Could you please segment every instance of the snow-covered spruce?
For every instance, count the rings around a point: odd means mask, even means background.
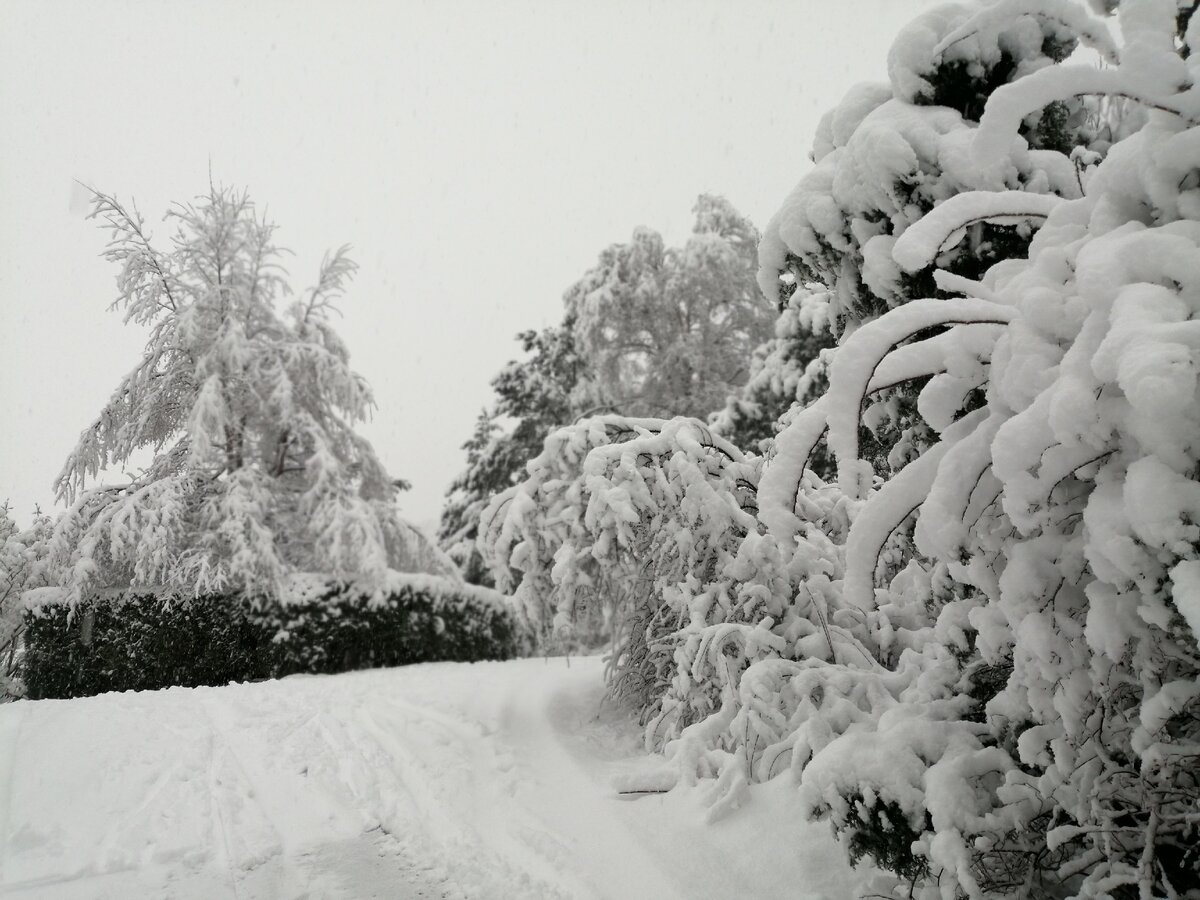
[[[343,248],[325,259],[317,285],[282,312],[278,308],[288,292],[272,225],[258,218],[247,195],[215,187],[192,204],[178,205],[168,215],[179,224],[169,252],[153,247],[140,216],[109,195],[95,194],[92,212],[113,234],[105,258],[121,266],[115,307],[124,308],[126,321],[147,327],[150,335],[141,360],[122,380],[96,421],[85,429],[57,479],[58,494],[71,504],[51,538],[51,566],[68,602],[96,588],[160,585],[199,594],[239,591],[274,597],[293,571],[315,571],[381,588],[389,569],[411,570],[431,567],[453,577],[453,566],[434,555],[396,515],[395,485],[369,445],[353,428],[367,416],[373,403],[368,384],[348,367],[348,351],[328,321],[355,268]],[[127,484],[88,488],[87,482],[144,447],[156,454],[147,469]]]
[[[796,405],[806,405],[822,393],[827,385],[827,372],[831,349],[836,343],[829,329],[828,313],[830,292],[817,284],[797,285],[789,273],[790,285],[781,285],[778,300],[780,312],[775,324],[775,335],[755,349],[750,362],[750,374],[747,382],[727,398],[725,406],[708,417],[713,430],[738,446],[751,451],[768,449],[781,425],[781,419]],[[814,461],[820,473],[826,473],[824,456]]]

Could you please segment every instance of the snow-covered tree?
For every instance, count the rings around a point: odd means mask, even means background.
[[[491,498],[526,477],[525,464],[541,453],[543,440],[555,429],[598,413],[638,417],[705,416],[719,408],[748,379],[750,354],[770,335],[772,313],[756,289],[756,229],[723,198],[703,194],[696,203],[693,232],[682,248],[667,248],[661,236],[647,228],[636,229],[631,242],[609,246],[592,269],[565,293],[565,316],[560,326],[518,335],[527,358],[509,364],[493,381],[497,402],[480,416],[467,450],[467,468],[450,487],[438,537],[472,579],[484,580],[481,561],[474,546],[480,514]]]
[[[764,288],[789,275],[825,285],[839,338],[822,396],[789,416],[758,479],[756,522],[679,580],[653,553],[646,574],[661,597],[672,657],[646,694],[649,743],[663,748],[685,780],[715,776],[714,815],[739,804],[748,783],[791,772],[806,812],[833,822],[853,860],[868,856],[889,873],[867,889],[875,897],[1195,897],[1200,880],[1200,436],[1200,340],[1193,328],[1200,306],[1200,14],[1174,0],[1122,0],[1119,51],[1102,23],[1070,3],[1003,1],[936,9],[903,32],[892,51],[888,95],[859,89],[826,122],[827,152],[768,230],[762,251]],[[571,466],[588,477],[533,479],[496,506],[498,546],[518,568],[533,559],[551,598],[585,562],[611,559],[604,533],[587,520],[594,498],[628,485],[629,508],[597,500],[640,524],[688,478],[661,458],[628,454],[611,470],[599,443]],[[905,396],[925,431],[881,466],[869,443],[876,395]],[[894,208],[885,216],[843,217],[835,200],[840,189]],[[836,460],[837,485],[823,484],[810,463],[822,441]],[[1079,37],[1109,60],[1103,68],[1066,58]],[[539,528],[520,530],[544,514],[539,497],[565,493]],[[951,75],[981,79],[979,89],[961,93]],[[729,508],[735,493],[726,487],[710,509]]]
[[[573,318],[577,348],[586,368],[576,387],[576,406],[582,411],[610,412],[635,417],[705,416],[721,407],[731,393],[748,379],[751,352],[771,336],[772,310],[755,289],[757,230],[722,197],[703,195],[697,200],[693,232],[681,248],[667,248],[660,234],[645,228],[636,229],[631,242],[607,247],[596,264],[564,297],[569,317]]]
[[[827,317],[829,292],[818,285],[809,285],[802,288],[780,293],[781,308],[773,337],[755,349],[751,359],[749,380],[737,392],[727,398],[726,407],[709,418],[713,429],[736,445],[750,450],[767,448],[780,427],[781,421],[794,407],[805,406],[821,394],[827,384],[826,373],[830,350],[837,344],[830,332]]]
[[[23,591],[43,586],[45,580],[44,563],[52,527],[50,518],[36,509],[30,529],[21,530],[11,516],[8,502],[0,503],[0,700],[21,695],[22,689],[17,673],[23,626],[24,607],[21,601]]]
[[[289,291],[273,226],[259,217],[246,194],[215,186],[194,202],[175,206],[167,215],[178,225],[169,250],[153,246],[140,215],[111,196],[95,193],[92,212],[113,235],[104,257],[120,266],[116,307],[124,310],[125,320],[149,329],[146,350],[68,457],[55,486],[70,508],[55,528],[51,554],[59,582],[72,599],[97,586],[165,586],[196,594],[236,590],[273,597],[290,574],[305,570],[377,585],[389,568],[409,569],[413,533],[399,522],[393,497],[395,486],[369,444],[353,428],[369,414],[373,403],[368,385],[348,366],[348,352],[329,321],[355,268],[344,248],[326,257],[316,285],[282,309]],[[126,484],[89,487],[87,482],[145,447],[154,452],[152,463]]]
[[[497,398],[491,409],[481,411],[472,438],[463,446],[467,453],[467,466],[450,486],[439,526],[439,539],[471,583],[490,584],[492,580],[475,545],[481,513],[492,497],[508,489],[523,471],[527,461],[537,456],[548,433],[577,417],[572,400],[581,364],[574,347],[572,320],[569,316],[561,326],[518,334],[526,359],[509,363],[491,382]]]
[[[1075,150],[1096,141],[1101,128],[1082,99],[1058,100],[1020,124],[1017,145],[1002,168],[979,172],[967,151],[988,96],[999,87],[1063,59],[1082,41],[1113,57],[1108,32],[1068,0],[1004,1],[980,10],[979,3],[939,6],[915,20],[898,36],[888,57],[889,83],[856,85],[820,122],[813,146],[814,168],[800,182],[766,228],[760,248],[760,285],[765,295],[783,301],[796,285],[817,284],[829,290],[828,321],[833,334],[843,337],[885,311],[915,299],[946,295],[933,280],[933,260],[919,270],[905,270],[892,257],[892,247],[905,229],[939,205],[963,191],[981,188],[1078,197],[1080,186]],[[1042,217],[1034,203],[1010,215],[965,224],[966,238],[941,248],[936,265],[947,271],[974,279],[995,262],[1023,252]],[[897,471],[925,447],[932,434],[915,409],[912,389],[898,386],[870,398],[865,438],[879,470]]]
[[[995,89],[965,151],[983,189],[953,196],[907,227],[889,249],[893,264],[912,276],[932,266],[940,296],[913,300],[855,328],[836,351],[827,393],[789,422],[760,481],[760,518],[776,540],[814,547],[804,468],[822,432],[835,456],[851,524],[841,548],[835,612],[853,653],[817,657],[793,650],[749,665],[720,713],[684,732],[669,750],[691,767],[720,770],[726,804],[744,781],[792,768],[808,811],[832,819],[854,855],[868,854],[905,881],[898,897],[1193,896],[1199,883],[1200,625],[1196,621],[1198,421],[1200,345],[1190,328],[1200,308],[1200,98],[1195,87],[1200,16],[1183,17],[1173,0],[1128,0],[1119,6],[1124,43],[1116,66],[1045,64]],[[1079,192],[1057,196],[1007,189],[1003,176],[1026,151],[1020,128],[1047,108],[1086,95],[1109,95],[1129,103],[1104,160],[1079,152]],[[918,383],[917,407],[933,433],[929,448],[881,485],[864,455],[861,436],[867,397],[899,383]],[[977,223],[1025,216],[1045,220],[1026,253],[998,260],[977,281],[939,266]],[[1028,12],[1029,3],[993,3],[940,39],[942,49],[965,33],[985,47]],[[915,550],[895,547],[892,537],[916,516]]]

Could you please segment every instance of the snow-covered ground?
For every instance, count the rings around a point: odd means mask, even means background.
[[[603,704],[600,660],[588,658],[422,666],[222,687],[116,694],[70,701],[21,702],[0,707],[0,895],[9,898],[416,898],[841,898],[850,894],[851,875],[825,827],[800,821],[787,777],[754,788],[750,805],[710,826],[703,823],[702,792],[693,789],[626,800],[613,789],[613,780],[649,763],[635,727]]]

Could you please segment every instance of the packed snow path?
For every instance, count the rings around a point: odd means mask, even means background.
[[[837,898],[849,895],[850,876],[824,827],[800,822],[785,778],[755,789],[751,806],[714,825],[705,825],[698,790],[624,800],[612,787],[613,778],[648,763],[634,728],[602,704],[601,666],[598,659],[553,659],[481,664],[442,664],[223,687],[116,694],[77,700],[14,703],[0,709],[0,895],[10,898],[454,898]]]

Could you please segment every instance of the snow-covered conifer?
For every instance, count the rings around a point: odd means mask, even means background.
[[[843,337],[883,312],[915,299],[948,295],[932,280],[935,267],[974,279],[995,262],[1023,252],[1043,215],[1043,196],[1077,197],[1082,189],[1072,153],[1094,143],[1100,129],[1088,106],[1077,97],[1058,100],[1024,119],[1002,166],[979,167],[968,150],[986,101],[997,88],[1063,59],[1082,41],[1112,57],[1107,31],[1069,0],[1034,3],[1006,0],[992,4],[949,4],[932,9],[905,28],[894,43],[888,59],[889,83],[857,85],[820,123],[811,153],[816,166],[803,178],[768,225],[760,245],[760,284],[765,295],[782,299],[798,284],[816,283],[829,289],[829,328]],[[1011,214],[965,223],[927,264],[908,271],[893,260],[892,249],[910,226],[963,191],[976,189],[1033,195],[1028,208],[1012,207]],[[899,469],[925,447],[932,434],[914,407],[913,389],[902,386],[871,396],[866,423],[874,466],[882,475]]]
[[[778,430],[781,419],[794,407],[807,405],[822,393],[827,383],[828,352],[836,343],[830,331],[827,317],[829,292],[817,284],[796,288],[794,284],[790,290],[780,292],[780,313],[775,324],[775,335],[753,351],[748,382],[727,399],[725,407],[709,419],[714,430],[738,446],[750,450],[763,449]]]
[[[491,577],[475,546],[481,513],[493,496],[507,490],[524,471],[525,463],[539,454],[547,434],[577,417],[572,398],[582,365],[574,345],[573,319],[569,316],[560,327],[524,332],[517,336],[527,357],[509,363],[491,382],[497,398],[491,408],[480,412],[472,438],[463,446],[467,453],[467,466],[450,486],[439,526],[439,540],[471,583],[491,585]]]

